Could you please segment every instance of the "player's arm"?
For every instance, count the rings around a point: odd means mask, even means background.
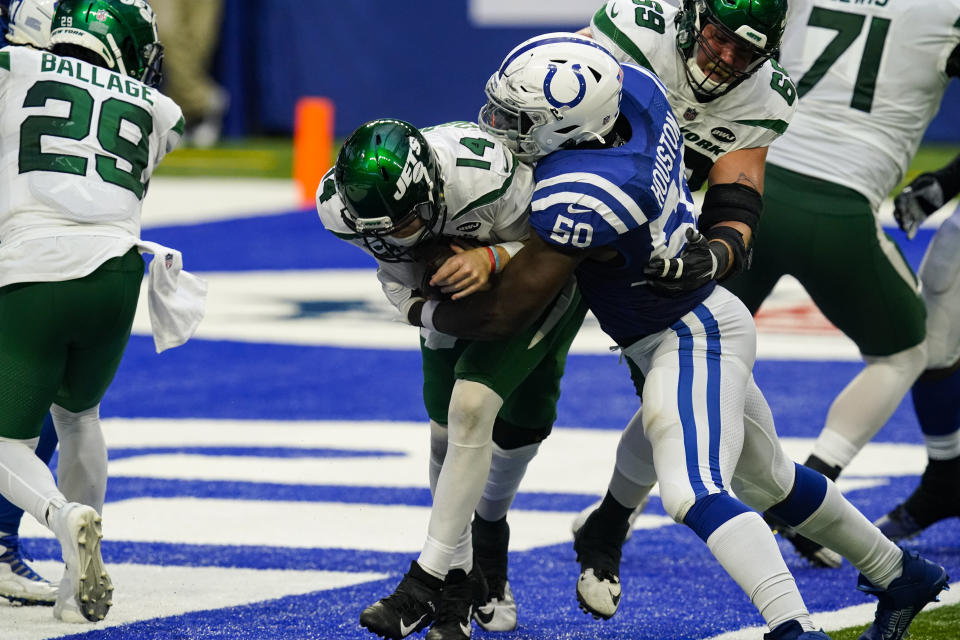
[[[747,267],[749,248],[762,211],[762,198],[765,161],[768,147],[735,150],[724,155],[713,165],[708,177],[708,186],[698,227],[711,243],[718,242],[727,250],[726,268],[717,274],[716,279],[721,280],[736,274]]]
[[[501,272],[523,245],[521,242],[508,242],[468,249],[463,248],[455,244],[449,245],[454,255],[447,259],[428,282],[433,287],[438,287],[442,293],[451,294],[451,299],[458,300],[489,287],[491,277]]]
[[[502,273],[497,286],[487,291],[481,291],[465,299],[453,302],[430,301],[413,305],[407,319],[412,323],[462,338],[481,340],[497,340],[509,337],[529,326],[557,295],[585,255],[583,251],[569,252],[547,244],[536,234],[532,234],[523,251],[519,251]]]
[[[692,229],[687,231],[687,246],[677,258],[652,260],[645,269],[651,285],[666,291],[676,293],[697,289],[712,280],[723,281],[748,267],[750,243],[762,212],[763,171],[767,148],[763,147],[734,151],[720,158],[711,170],[709,177],[710,185],[706,193],[698,221],[699,234]]]
[[[894,201],[894,216],[899,226],[907,235],[908,239],[913,239],[920,225],[926,218],[960,193],[960,154],[946,166],[936,171],[922,174],[916,178],[897,195]],[[960,45],[957,45],[948,57],[944,72],[950,77],[960,77]]]
[[[392,268],[398,265],[390,263],[382,263],[378,262],[377,277],[384,293],[388,300],[399,312],[402,319],[406,320],[412,306],[418,303],[422,303],[426,300],[419,290],[407,286]]]

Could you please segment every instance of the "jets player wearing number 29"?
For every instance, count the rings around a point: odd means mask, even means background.
[[[762,220],[752,269],[727,285],[755,312],[784,273],[797,278],[826,317],[856,343],[866,366],[835,398],[807,464],[835,478],[888,420],[919,373],[942,357],[944,324],[939,323],[939,337],[928,341],[924,305],[913,273],[893,241],[883,231],[876,216],[877,208],[903,176],[952,76],[959,74],[960,0],[922,0],[843,4],[828,0],[792,0],[780,58],[796,81],[801,104],[788,133],[771,146],[767,167],[766,212]],[[927,289],[945,286],[939,278],[958,267],[952,259],[945,262]],[[935,437],[931,456],[956,457],[956,444],[937,451]]]
[[[27,605],[52,605],[55,601],[57,592],[55,586],[34,571],[26,562],[19,535],[19,531],[24,511],[0,496],[0,596],[16,603]],[[0,1],[0,31],[5,37],[5,42],[0,39],[0,47],[10,45],[46,49],[49,44],[52,19],[56,4],[55,0],[14,0],[10,3]],[[45,463],[49,463],[57,446],[57,438],[52,419],[49,414],[45,418],[36,452],[37,456]]]
[[[157,350],[183,343],[191,335],[202,316],[204,284],[181,270],[180,252],[139,240],[140,214],[147,183],[155,166],[178,142],[183,123],[179,107],[158,91],[162,54],[152,10],[144,0],[62,0],[54,15],[50,52],[24,47],[0,49],[0,137],[4,142],[0,176],[0,421],[0,493],[54,531],[66,565],[53,609],[54,616],[67,622],[101,621],[110,609],[113,588],[100,554],[101,512],[106,488],[107,457],[99,420],[99,404],[117,369],[130,334],[144,269],[140,251],[162,254],[150,268],[151,316]],[[33,454],[46,411],[52,412],[61,443],[58,489],[48,467]]]
[[[756,348],[755,325],[741,301],[711,280],[695,288],[666,295],[657,277],[666,261],[703,250],[713,257],[721,274],[730,267],[729,250],[712,245],[735,241],[697,218],[683,174],[680,130],[659,80],[638,67],[624,66],[592,40],[570,34],[548,34],[525,42],[512,50],[488,82],[480,123],[536,166],[530,221],[534,233],[493,288],[462,300],[414,306],[409,317],[444,332],[476,339],[500,338],[529,325],[573,273],[584,297],[602,327],[646,376],[641,413],[650,456],[638,462],[653,470],[668,514],[701,537],[724,568],[749,596],[772,629],[767,638],[777,640],[821,640],[828,636],[816,631],[769,528],[751,508],[777,507],[797,518],[805,531],[843,551],[876,584],[888,586],[907,568],[900,550],[852,507],[826,478],[808,469],[797,470],[780,446],[772,421],[745,420],[744,405],[750,393],[760,395],[751,374]],[[947,580],[943,568],[919,559],[925,596],[938,593]],[[591,587],[618,592],[620,586],[601,570]],[[885,618],[905,615],[882,599],[878,608]],[[730,495],[731,485],[746,504]],[[709,242],[695,232],[703,226]]]

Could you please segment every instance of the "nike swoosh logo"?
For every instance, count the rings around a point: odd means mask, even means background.
[[[419,619],[408,625],[404,624],[403,620],[404,619],[400,618],[400,626],[401,636],[405,637],[414,631],[417,627],[426,617],[427,614],[423,614]]]
[[[480,623],[485,624],[489,624],[493,620],[495,612],[495,608],[491,607],[490,613],[484,612],[484,607],[479,607],[475,612],[475,616]]]
[[[462,623],[459,623],[462,633],[468,638],[470,638],[472,629],[470,624],[466,624]]]
[[[578,206],[574,204],[570,204],[568,207],[568,213],[576,215],[576,214],[591,213],[594,211],[590,208],[583,208]]]
[[[615,6],[611,6],[610,12],[610,16],[611,18],[615,18],[619,13],[620,12],[616,10]]]

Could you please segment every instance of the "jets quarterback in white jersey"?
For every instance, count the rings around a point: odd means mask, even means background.
[[[778,49],[783,17],[781,2],[769,2],[769,16],[752,7],[747,11],[728,10],[730,3],[711,2],[709,7],[700,7],[698,2],[687,0],[681,8],[657,1],[610,0],[595,13],[591,21],[590,34],[621,61],[640,65],[656,74],[666,88],[668,98],[682,129],[684,140],[684,159],[690,188],[695,191],[705,183],[715,162],[726,154],[738,150],[766,147],[787,130],[797,106],[796,90],[787,72],[770,55]],[[763,43],[744,66],[743,74],[718,83],[707,77],[701,69],[694,51],[698,37],[706,20],[706,9],[729,23],[731,39],[748,32],[756,37],[749,42]]]
[[[487,246],[505,242],[508,253],[515,253],[528,232],[526,214],[533,188],[532,169],[518,160],[497,139],[482,131],[475,123],[454,122],[420,129],[434,155],[443,185],[444,213],[433,221],[433,228],[425,229],[430,235],[469,238]],[[415,291],[424,283],[425,265],[409,257],[402,259],[405,247],[394,248],[400,241],[394,239],[390,242],[359,232],[344,215],[346,209],[342,198],[336,187],[333,167],[322,178],[316,195],[318,215],[327,230],[359,247],[378,260],[378,275],[386,295],[405,321]],[[425,329],[430,345],[441,339]]]
[[[571,279],[566,290],[544,309],[543,317],[523,334],[494,342],[463,340],[427,327],[422,328],[423,399],[430,422],[430,484],[434,499],[423,550],[393,594],[374,603],[361,613],[359,624],[382,636],[399,638],[432,624],[428,638],[469,637],[472,614],[486,630],[505,631],[517,627],[517,609],[507,575],[509,530],[505,517],[527,465],[552,429],[566,355],[587,310]],[[333,170],[323,179],[317,193],[318,212],[324,227],[375,257],[384,292],[406,321],[416,315],[413,310],[447,297],[462,297],[487,286],[522,247],[529,230],[527,213],[533,188],[532,169],[496,138],[470,123],[452,123],[420,130],[401,120],[382,119],[363,124],[345,142]],[[482,245],[474,248],[448,249],[450,242]]]

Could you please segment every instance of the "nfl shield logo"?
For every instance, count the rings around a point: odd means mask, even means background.
[[[690,121],[694,120],[698,116],[698,111],[691,107],[692,108],[687,108],[683,116],[685,120]]]
[[[167,269],[170,269],[172,265],[173,261],[173,254],[171,253],[166,253],[164,259],[164,264]]]
[[[102,9],[97,11],[95,18],[99,21],[101,22],[105,22],[107,18],[108,15],[106,11]]]

